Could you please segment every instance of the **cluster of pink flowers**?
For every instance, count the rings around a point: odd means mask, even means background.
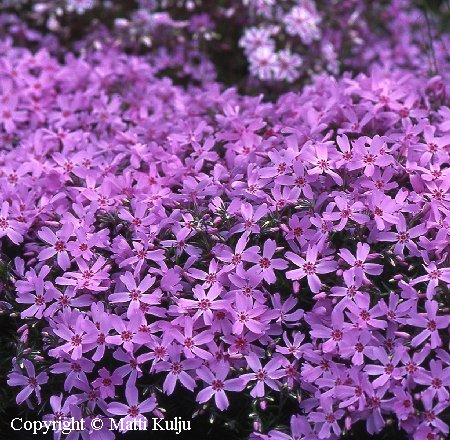
[[[375,61],[386,65],[409,67],[423,71],[430,70],[443,74],[450,41],[448,35],[440,36],[423,11],[412,0],[395,0],[387,2],[374,2],[367,0],[342,0],[333,2],[317,0],[229,0],[218,2],[203,2],[199,0],[137,0],[130,8],[130,2],[123,0],[112,2],[105,0],[41,0],[30,5],[28,13],[24,13],[22,3],[12,2],[20,12],[17,16],[37,24],[65,41],[77,31],[79,23],[85,23],[90,31],[83,38],[83,47],[99,45],[108,40],[134,51],[143,50],[153,52],[153,60],[166,71],[177,72],[177,76],[202,81],[214,79],[216,74],[226,82],[236,82],[236,75],[230,75],[224,65],[214,66],[218,58],[228,59],[227,68],[239,71],[238,80],[246,90],[268,86],[283,90],[294,85],[302,85],[311,78],[324,72],[336,74],[348,69],[364,72]],[[239,64],[247,65],[248,71],[243,75]],[[9,2],[5,2],[7,11],[15,9]],[[20,25],[14,29],[22,34],[24,30]],[[99,22],[98,15],[110,17]],[[109,32],[104,26],[108,20]]]
[[[336,2],[324,2],[312,0],[302,0],[279,2],[255,0],[249,1],[250,17],[248,24],[240,41],[248,60],[251,74],[262,81],[283,82],[293,83],[321,72],[336,74],[343,68],[352,67],[362,71],[376,61],[397,66],[414,66],[419,69],[425,67],[422,58],[427,50],[433,52],[432,68],[446,70],[440,61],[448,56],[446,36],[443,41],[435,37],[435,29],[429,26],[423,13],[410,0],[395,0],[391,2],[364,2],[357,0],[347,0]],[[429,33],[426,37],[422,31],[428,27]],[[430,68],[430,60],[425,64]]]
[[[46,420],[123,416],[131,420],[162,413],[158,401],[161,393],[172,394],[177,386],[195,394],[199,407],[227,411],[230,396],[244,395],[264,412],[268,400],[283,397],[295,405],[290,435],[267,425],[254,415],[255,439],[335,439],[361,419],[370,434],[380,432],[388,419],[416,440],[444,438],[450,430],[440,416],[450,405],[449,304],[448,300],[450,225],[449,170],[450,122],[446,83],[439,76],[429,79],[400,70],[373,68],[369,75],[318,78],[301,92],[282,95],[276,103],[264,103],[260,97],[247,97],[213,83],[184,89],[156,76],[152,66],[143,58],[111,48],[58,60],[43,49],[33,53],[6,40],[0,44],[0,135],[0,257],[13,271],[4,290],[14,297],[0,305],[20,313],[22,349],[15,360],[7,384],[19,388],[17,403],[40,404],[42,392],[52,396]],[[42,331],[42,347],[39,355],[27,347],[31,331]],[[114,438],[106,423],[103,431],[79,434],[85,438]]]
[[[259,18],[259,23],[246,29],[240,43],[244,50],[249,61],[251,74],[263,81],[273,80],[293,82],[299,78],[303,71],[320,66],[323,60],[330,71],[336,72],[338,68],[336,51],[334,46],[328,38],[322,38],[321,23],[323,17],[318,13],[314,0],[300,0],[293,2],[287,2],[283,4],[285,10],[273,1],[261,8],[258,2],[250,2],[255,11],[255,15]],[[318,49],[322,57],[315,55],[317,62],[316,66],[312,62],[303,67],[304,61],[303,55],[309,55]],[[276,45],[278,38],[289,42],[282,45],[282,49],[277,50]],[[313,44],[319,40],[321,40],[320,44]]]

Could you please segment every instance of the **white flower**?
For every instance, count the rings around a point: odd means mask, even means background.
[[[75,11],[79,14],[82,14],[88,10],[93,8],[95,5],[95,0],[66,0],[66,5],[68,10],[71,11]]]
[[[317,12],[313,3],[305,1],[300,5],[293,8],[284,18],[285,27],[287,33],[293,36],[298,35],[304,44],[311,44],[313,40],[319,39],[321,34],[319,27],[320,20],[321,20],[320,16]]]
[[[299,77],[300,73],[299,68],[302,64],[302,58],[298,55],[293,53],[288,49],[278,51],[277,56],[277,61],[275,69],[275,79],[280,80],[285,80],[289,82],[293,82]]]
[[[250,69],[253,75],[257,76],[260,80],[269,80],[273,79],[274,70],[275,70],[277,61],[277,57],[271,48],[266,47],[262,47],[253,52],[250,57]]]

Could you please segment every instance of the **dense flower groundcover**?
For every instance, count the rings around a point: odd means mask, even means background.
[[[221,3],[182,2],[185,16],[170,15],[172,2],[140,2],[126,20],[118,16],[113,28],[97,28],[69,48],[64,41],[64,14],[85,15],[100,2],[41,2],[32,10],[5,2],[0,20],[7,32],[0,44],[0,315],[10,328],[2,337],[2,372],[17,405],[45,421],[103,419],[103,430],[73,431],[67,439],[112,439],[119,434],[110,429],[110,418],[132,420],[178,416],[168,410],[175,395],[190,395],[190,419],[207,415],[214,424],[224,423],[239,439],[335,439],[348,436],[357,425],[370,435],[385,432],[386,427],[413,440],[445,439],[449,434],[450,380],[450,254],[450,123],[448,34],[438,40],[428,12],[401,1],[386,7],[386,25],[392,32],[379,37],[369,28],[370,16],[353,33],[342,24],[370,12],[365,2],[334,2],[245,0],[227,14]],[[215,82],[214,60],[200,40],[186,36],[202,31],[205,38],[220,39],[220,21],[226,18],[242,26],[235,50],[249,63],[244,90],[282,90],[272,100]],[[340,51],[348,41],[346,31],[359,43],[346,60]],[[247,426],[233,425],[233,407],[239,407]],[[363,63],[350,73],[340,68]],[[326,26],[334,12],[335,28]],[[428,25],[414,27],[424,16]],[[146,38],[156,43],[144,50]],[[57,430],[56,439],[67,437]]]

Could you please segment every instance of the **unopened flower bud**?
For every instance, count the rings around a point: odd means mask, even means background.
[[[253,423],[253,427],[254,431],[259,432],[261,429],[261,424],[260,422],[255,420]]]
[[[25,343],[29,340],[28,339],[29,332],[27,328],[20,337],[20,341],[24,343]]]
[[[347,430],[350,430],[352,424],[351,417],[345,417],[345,426]]]
[[[154,415],[158,418],[164,418],[165,416],[163,412],[158,409],[155,409],[153,412]]]
[[[123,18],[117,18],[115,21],[115,26],[123,29],[129,26],[129,21],[127,19]]]

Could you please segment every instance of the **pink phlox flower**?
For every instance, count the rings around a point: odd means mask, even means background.
[[[292,343],[288,338],[287,332],[283,332],[283,339],[284,345],[276,345],[276,351],[286,356],[293,356],[297,359],[301,358],[303,350],[302,342],[304,341],[305,337],[301,332],[295,332],[292,339]]]
[[[354,324],[362,329],[369,328],[367,329],[375,328],[382,329],[387,327],[387,322],[383,319],[379,319],[379,317],[384,316],[384,312],[381,306],[378,304],[371,308],[370,305],[370,296],[365,293],[356,297],[352,301],[348,301],[345,305],[347,309],[346,313]]]
[[[326,143],[319,143],[314,146],[314,153],[301,153],[305,158],[309,162],[313,165],[313,168],[309,169],[308,172],[309,175],[318,175],[325,174],[330,176],[334,181],[339,186],[343,184],[342,177],[333,170],[337,167],[335,166],[336,161],[334,157],[329,157],[331,151]]]
[[[422,393],[421,398],[422,403],[424,408],[423,414],[423,422],[425,425],[434,427],[437,429],[446,437],[449,433],[449,427],[438,415],[448,408],[448,402],[439,401],[435,404],[433,399],[430,395],[426,393]]]
[[[300,268],[297,269],[286,271],[286,278],[293,280],[299,280],[307,276],[308,284],[313,293],[319,293],[322,284],[317,274],[323,274],[332,272],[336,269],[337,265],[335,261],[326,260],[324,259],[318,260],[318,250],[317,246],[308,246],[305,259],[292,252],[286,252],[286,257]]]
[[[300,217],[294,214],[289,220],[288,224],[290,228],[286,228],[286,240],[295,240],[303,247],[312,240],[316,233],[311,227],[312,225],[309,216]]]
[[[231,228],[230,233],[234,234],[238,232],[255,233],[260,233],[260,227],[258,223],[260,219],[267,215],[268,211],[266,203],[261,204],[255,211],[251,204],[247,202],[243,202],[241,206],[240,213],[242,217],[243,221],[237,224]]]
[[[188,239],[192,237],[195,233],[189,228],[185,227],[174,231],[175,235],[175,239],[165,240],[161,240],[161,245],[165,247],[174,247],[178,256],[182,255],[185,251],[189,256],[196,256],[202,253],[200,249],[188,243]]]
[[[263,305],[254,303],[252,298],[238,294],[236,297],[235,303],[231,312],[233,317],[233,333],[238,334],[242,334],[244,327],[256,334],[263,334],[268,325],[268,320],[276,318],[276,312],[265,318],[268,311],[267,307]]]
[[[0,238],[6,236],[15,244],[17,245],[23,241],[23,231],[19,223],[15,220],[10,218],[9,212],[10,206],[7,201],[3,201],[1,205],[0,216]]]
[[[67,244],[70,238],[73,236],[74,228],[72,224],[66,222],[56,234],[49,228],[45,227],[38,231],[38,236],[45,242],[52,246],[44,248],[39,254],[38,257],[41,261],[49,259],[56,255],[57,255],[57,263],[62,270],[67,270],[71,264],[67,249]]]
[[[130,222],[134,230],[140,232],[144,232],[147,226],[151,224],[152,220],[152,216],[147,214],[147,205],[144,203],[136,203],[134,207],[134,215],[127,209],[121,209],[119,212],[119,218],[128,222]]]
[[[303,164],[303,162],[297,155],[297,159],[293,163],[293,171],[292,175],[287,175],[279,176],[276,183],[279,185],[291,186],[296,188],[301,191],[298,194],[298,199],[303,194],[304,197],[309,200],[314,200],[314,193],[311,185],[317,178],[317,176],[308,174]]]
[[[276,277],[274,269],[279,270],[283,270],[288,267],[288,263],[284,259],[280,258],[273,258],[274,255],[277,249],[276,242],[269,239],[264,242],[262,256],[258,256],[258,259],[254,258],[253,262],[257,264],[250,269],[250,272],[254,272],[253,271],[262,273],[264,279],[267,283],[272,284],[276,282]]]
[[[210,359],[211,354],[201,347],[209,342],[215,337],[210,331],[206,330],[197,333],[194,329],[194,321],[191,317],[185,316],[182,321],[183,327],[181,328],[172,326],[172,329],[168,326],[166,331],[170,332],[172,338],[179,342],[183,348],[184,355],[188,358],[193,358],[198,357],[205,360]]]
[[[355,278],[364,279],[366,278],[366,275],[380,275],[383,270],[383,266],[379,264],[372,263],[368,263],[365,261],[369,258],[370,260],[370,246],[366,243],[358,242],[357,247],[356,253],[356,257],[350,253],[349,249],[342,249],[339,254],[342,259],[351,266],[350,267],[349,271],[353,271],[355,274]]]
[[[427,231],[426,225],[420,224],[409,229],[403,214],[399,212],[398,217],[398,222],[395,226],[397,232],[381,232],[377,235],[377,239],[383,241],[395,242],[394,249],[394,253],[404,256],[404,252],[405,246],[409,251],[412,256],[419,256],[419,251],[417,245],[412,239],[423,236]]]
[[[15,284],[17,291],[17,302],[23,304],[32,304],[29,308],[21,312],[21,319],[34,316],[38,319],[41,319],[46,309],[48,303],[55,298],[55,290],[50,288],[52,285],[50,281],[46,282],[45,279],[50,272],[50,268],[45,265],[40,268],[39,274],[36,273],[35,269],[31,269],[25,274],[26,280],[17,280]]]
[[[106,312],[102,303],[94,303],[91,307],[91,318],[84,321],[83,325],[86,332],[84,339],[86,346],[86,352],[95,349],[95,351],[92,355],[92,360],[97,361],[103,358],[106,347],[106,338],[112,328],[110,321],[110,315]]]
[[[344,197],[340,196],[336,196],[333,202],[329,204],[323,215],[323,219],[330,221],[339,221],[339,223],[333,227],[338,231],[343,230],[349,220],[351,220],[359,224],[364,225],[369,221],[369,217],[365,214],[361,213],[365,208],[364,204],[359,201],[351,202]],[[336,206],[339,211],[333,211]]]
[[[123,346],[126,351],[130,353],[133,353],[137,343],[136,338],[140,327],[143,322],[143,316],[139,314],[132,314],[128,321],[125,321],[120,317],[116,315],[111,315],[110,320],[113,327],[118,334],[116,335],[110,335],[106,336],[106,341],[108,344],[112,344],[120,346]]]
[[[228,298],[228,295],[234,300],[238,294],[253,298],[257,303],[263,304],[267,301],[262,290],[261,284],[263,280],[263,276],[262,272],[249,271],[245,271],[242,266],[237,266],[235,273],[229,273],[228,276],[229,280],[232,284],[228,293],[225,297]]]
[[[360,168],[364,168],[364,174],[368,177],[373,176],[376,167],[385,167],[391,164],[393,160],[392,156],[389,155],[387,149],[386,142],[383,137],[376,135],[372,139],[363,137],[358,139],[358,141],[353,144],[354,147],[355,159],[354,163]],[[367,143],[370,147],[366,147]]]
[[[229,272],[233,270],[238,270],[243,268],[243,262],[254,262],[258,260],[259,246],[251,246],[246,249],[249,239],[248,234],[243,234],[239,239],[233,251],[231,247],[222,244],[214,246],[213,250],[214,254],[219,261],[226,263],[223,267],[223,272]]]
[[[288,328],[293,327],[298,325],[304,314],[304,310],[297,308],[298,300],[292,295],[286,298],[283,302],[279,293],[275,293],[271,298],[272,304],[273,309],[278,313],[277,323],[282,324]]]
[[[450,315],[439,316],[437,315],[438,309],[438,305],[437,301],[431,300],[427,300],[425,303],[425,313],[413,313],[408,322],[412,326],[424,329],[410,341],[413,348],[418,346],[428,339],[430,339],[431,347],[433,349],[442,345],[442,341],[438,331],[441,329],[446,329],[450,324]]]
[[[223,278],[224,270],[219,270],[220,266],[216,260],[212,259],[209,264],[208,272],[198,269],[194,268],[190,268],[187,273],[196,279],[204,281],[202,287],[207,288],[219,283],[219,279]]]
[[[449,392],[446,386],[446,384],[450,383],[450,366],[444,367],[443,361],[432,359],[430,362],[429,371],[422,369],[417,372],[414,378],[415,382],[429,387],[423,392],[426,393],[432,398],[437,397],[439,402],[447,402],[449,397]]]
[[[414,286],[419,283],[423,282],[427,282],[427,288],[426,292],[427,298],[431,300],[434,296],[440,280],[448,284],[450,283],[450,268],[445,267],[441,268],[438,268],[436,262],[429,262],[428,264],[423,266],[427,274],[418,277],[411,280],[410,285]]]
[[[233,391],[237,392],[242,391],[245,386],[245,382],[240,378],[227,379],[230,369],[229,365],[226,363],[219,363],[213,371],[204,366],[201,367],[196,370],[197,376],[207,384],[209,384],[197,394],[197,401],[200,403],[204,403],[209,400],[214,396],[215,403],[218,409],[222,411],[228,408],[229,404],[225,391]]]
[[[108,285],[101,285],[104,281],[109,279],[108,271],[110,266],[106,264],[106,259],[101,256],[90,266],[89,266],[84,259],[77,259],[76,264],[78,265],[79,271],[75,272],[66,272],[64,276],[55,278],[56,283],[60,285],[73,286],[77,289],[83,290],[83,289],[96,292],[108,290]]]
[[[201,316],[205,325],[211,325],[215,311],[220,310],[229,310],[231,306],[227,300],[217,299],[221,294],[223,288],[219,284],[215,284],[210,287],[208,293],[201,285],[196,285],[193,289],[194,299],[181,298],[176,301],[183,310],[195,310],[193,317],[192,317],[195,323]]]
[[[80,379],[83,380],[87,380],[86,373],[91,373],[94,368],[94,362],[86,358],[82,357],[75,360],[71,358],[69,354],[62,353],[58,361],[50,367],[50,371],[54,374],[65,374],[64,390],[70,392],[72,389],[76,380]]]
[[[290,205],[294,205],[298,202],[301,192],[299,188],[295,186],[291,187],[285,186],[283,187],[279,185],[275,184],[274,188],[271,191],[271,198],[269,195],[267,198],[268,202],[278,211],[280,211]]]
[[[84,323],[85,319],[83,315],[80,314],[77,319],[74,326],[68,326],[64,324],[59,324],[57,327],[53,329],[54,333],[66,342],[55,349],[50,350],[49,354],[54,355],[58,355],[58,353],[62,351],[68,354],[70,354],[72,359],[77,360],[81,358],[84,351],[86,351],[85,342],[85,337],[86,333]]]
[[[154,285],[156,278],[149,275],[145,276],[137,285],[135,278],[131,272],[126,272],[125,274],[120,276],[120,279],[125,286],[127,290],[114,293],[108,296],[110,303],[128,303],[127,316],[129,318],[140,311],[142,303],[152,306],[159,305],[161,300],[162,295],[160,289],[155,289],[150,293],[145,293]],[[145,310],[150,313],[154,309],[151,307]],[[156,307],[154,311],[158,311]]]
[[[254,352],[245,357],[248,367],[254,372],[241,375],[240,378],[246,384],[250,381],[257,381],[250,393],[252,397],[265,397],[265,385],[274,390],[280,390],[281,385],[278,379],[284,376],[284,371],[282,368],[282,362],[281,357],[276,357],[271,360],[263,367],[258,357]]]
[[[181,360],[181,356],[182,350],[180,346],[171,344],[168,348],[169,359],[166,361],[161,361],[155,366],[154,371],[157,372],[166,371],[167,374],[163,383],[163,391],[168,395],[172,394],[178,381],[186,388],[191,391],[195,390],[196,384],[193,371],[202,364],[202,360],[194,358],[186,359]]]

